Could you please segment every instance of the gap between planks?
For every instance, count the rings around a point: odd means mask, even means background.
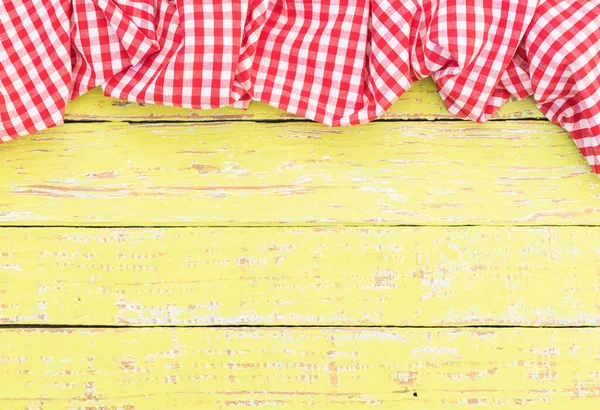
[[[279,228],[283,229],[306,228],[387,228],[391,229],[414,228],[468,228],[472,227],[519,228],[599,228],[599,225],[587,224],[545,224],[541,225],[521,224],[508,224],[504,223],[494,224],[448,224],[444,225],[440,224],[397,224],[375,223],[354,224],[338,223],[315,223],[313,224],[268,224],[246,225],[212,225],[208,224],[196,225],[101,225],[88,224],[74,225],[55,224],[57,225],[6,225],[0,224],[0,229],[8,228],[13,229],[65,228],[74,229],[80,228],[83,229],[163,229],[233,229]]]
[[[146,125],[177,124],[181,125],[190,124],[196,124],[200,121],[169,120],[152,121],[146,120],[136,121],[125,119],[112,120],[90,119],[91,120],[79,119],[65,119],[63,124],[80,124],[111,123],[115,122],[135,125]],[[201,121],[203,123],[215,124],[224,123],[242,123],[265,124],[289,124],[289,125],[302,123],[313,124],[319,124],[318,122],[306,119],[300,119],[296,120],[287,118],[289,119],[230,119],[226,120],[218,119]],[[459,118],[380,118],[370,121],[370,123],[428,123],[445,122],[468,123],[477,124],[470,120]],[[508,118],[497,118],[488,120],[491,122],[521,122],[544,123],[551,123],[548,119],[540,118],[522,118],[518,119]],[[329,127],[335,129],[340,129],[349,128],[353,126]]]
[[[173,324],[165,325],[140,325],[136,324],[126,325],[79,325],[57,324],[0,324],[0,331],[8,329],[117,329],[151,329],[155,328],[160,329],[221,329],[333,329],[396,329],[400,330],[405,329],[474,329],[600,329],[599,325],[485,325],[434,325],[430,326],[424,325],[301,325],[259,325],[255,324],[243,325],[188,325],[184,324],[180,325]]]

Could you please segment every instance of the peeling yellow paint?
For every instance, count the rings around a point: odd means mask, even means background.
[[[444,407],[552,410],[565,409],[593,409],[600,398],[600,332],[595,329],[418,329],[174,329],[116,330],[107,329],[53,330],[0,330],[0,408],[86,409],[245,408],[290,409],[323,408],[361,409],[365,408],[430,410]]]
[[[0,223],[23,225],[107,225],[130,226],[163,225],[218,225],[349,224],[421,224],[425,225],[500,224],[598,224],[600,220],[600,180],[594,175],[567,134],[556,126],[543,122],[493,122],[483,125],[460,122],[380,122],[340,130],[309,123],[270,124],[266,123],[126,124],[120,123],[70,124],[2,145],[0,152]],[[320,139],[305,138],[317,132]]]
[[[505,105],[492,121],[484,125],[463,121],[427,121],[450,119],[430,79],[416,83],[379,122],[350,128],[328,128],[254,102],[247,112],[231,108],[203,111],[139,104],[102,97],[99,88],[68,104],[66,120],[84,120],[0,145],[0,325],[0,409],[214,409],[237,408],[334,409],[391,409],[486,408],[546,410],[596,410],[600,401],[600,230],[600,180],[593,174],[566,133],[543,118],[530,99]],[[265,325],[281,327],[218,327],[214,325]],[[60,328],[33,328],[40,325],[64,326]]]
[[[3,250],[0,254],[0,323],[20,324],[201,325],[367,325],[420,326],[505,325],[557,326],[600,325],[600,233],[597,228],[506,228],[484,227],[450,228],[423,227],[419,228],[176,228],[161,229],[5,228],[0,233]]]

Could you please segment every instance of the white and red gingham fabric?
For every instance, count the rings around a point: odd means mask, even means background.
[[[5,141],[62,123],[66,102],[100,84],[108,96],[134,101],[194,108],[246,107],[253,99],[332,126],[356,125],[378,118],[415,80],[432,76],[449,111],[458,117],[484,122],[509,98],[533,95],[538,107],[551,120],[567,130],[595,172],[600,174],[600,0],[103,0],[3,0],[0,4],[0,140]]]

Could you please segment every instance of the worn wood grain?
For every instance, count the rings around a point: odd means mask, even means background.
[[[86,121],[95,120],[138,121],[207,121],[216,120],[225,121],[248,120],[254,121],[263,120],[303,120],[294,115],[258,102],[253,102],[248,110],[237,109],[228,107],[214,110],[195,110],[147,104],[141,104],[104,97],[101,89],[97,88],[73,101],[67,107],[65,119],[70,120]],[[388,120],[425,119],[448,119],[456,117],[449,114],[430,78],[418,82],[395,103],[382,118]],[[531,99],[519,101],[511,101],[504,105],[494,117],[496,119],[507,119],[544,118]]]
[[[223,228],[144,229],[5,228],[0,231],[0,324],[130,325],[400,325],[407,326],[504,325],[557,326],[600,325],[600,229],[583,227],[528,228],[467,227],[463,228]]]
[[[568,409],[587,410],[595,408],[600,398],[600,329],[591,329],[238,329],[220,329],[82,330],[0,330],[0,407],[32,409],[196,409],[200,408],[327,409],[435,409],[445,407],[461,408],[557,410]]]
[[[380,122],[341,130],[310,123],[265,124],[249,123],[139,124],[108,123],[72,124],[9,142],[0,147],[0,225],[116,225],[120,226],[181,225],[391,224],[599,224],[600,218],[600,184],[565,131],[543,122],[494,122],[482,125],[461,122],[403,123]]]
[[[349,128],[328,128],[257,102],[246,111],[230,108],[203,111],[133,103],[107,98],[97,89],[68,104],[65,119],[77,122],[0,146],[0,225],[46,226],[42,228],[0,228],[0,409],[213,409],[236,408],[335,409],[435,409],[443,407],[547,410],[594,409],[600,400],[600,328],[576,329],[562,326],[600,326],[600,218],[600,185],[565,132],[545,121],[530,99],[506,104],[493,119],[528,121],[495,121],[482,125],[452,120],[430,79],[415,84],[383,117],[379,123]],[[335,326],[403,326],[409,328],[248,328],[223,328],[216,325]],[[124,328],[15,328],[27,325],[118,325]],[[474,325],[547,326],[552,328],[455,328]],[[486,226],[374,226],[379,225],[466,225]],[[566,225],[562,226],[491,226],[490,225]],[[80,228],[97,224],[113,228]]]

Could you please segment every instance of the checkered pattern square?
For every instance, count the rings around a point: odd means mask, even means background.
[[[552,121],[568,131],[594,171],[600,175],[600,0],[340,0],[5,0],[0,3],[0,141],[6,140],[61,124],[67,101],[97,86],[102,86],[106,95],[132,101],[194,108],[247,107],[251,101],[260,101],[333,127],[364,123],[378,118],[417,80],[431,75],[448,110],[458,117],[484,123],[509,99],[532,96],[542,112]]]

